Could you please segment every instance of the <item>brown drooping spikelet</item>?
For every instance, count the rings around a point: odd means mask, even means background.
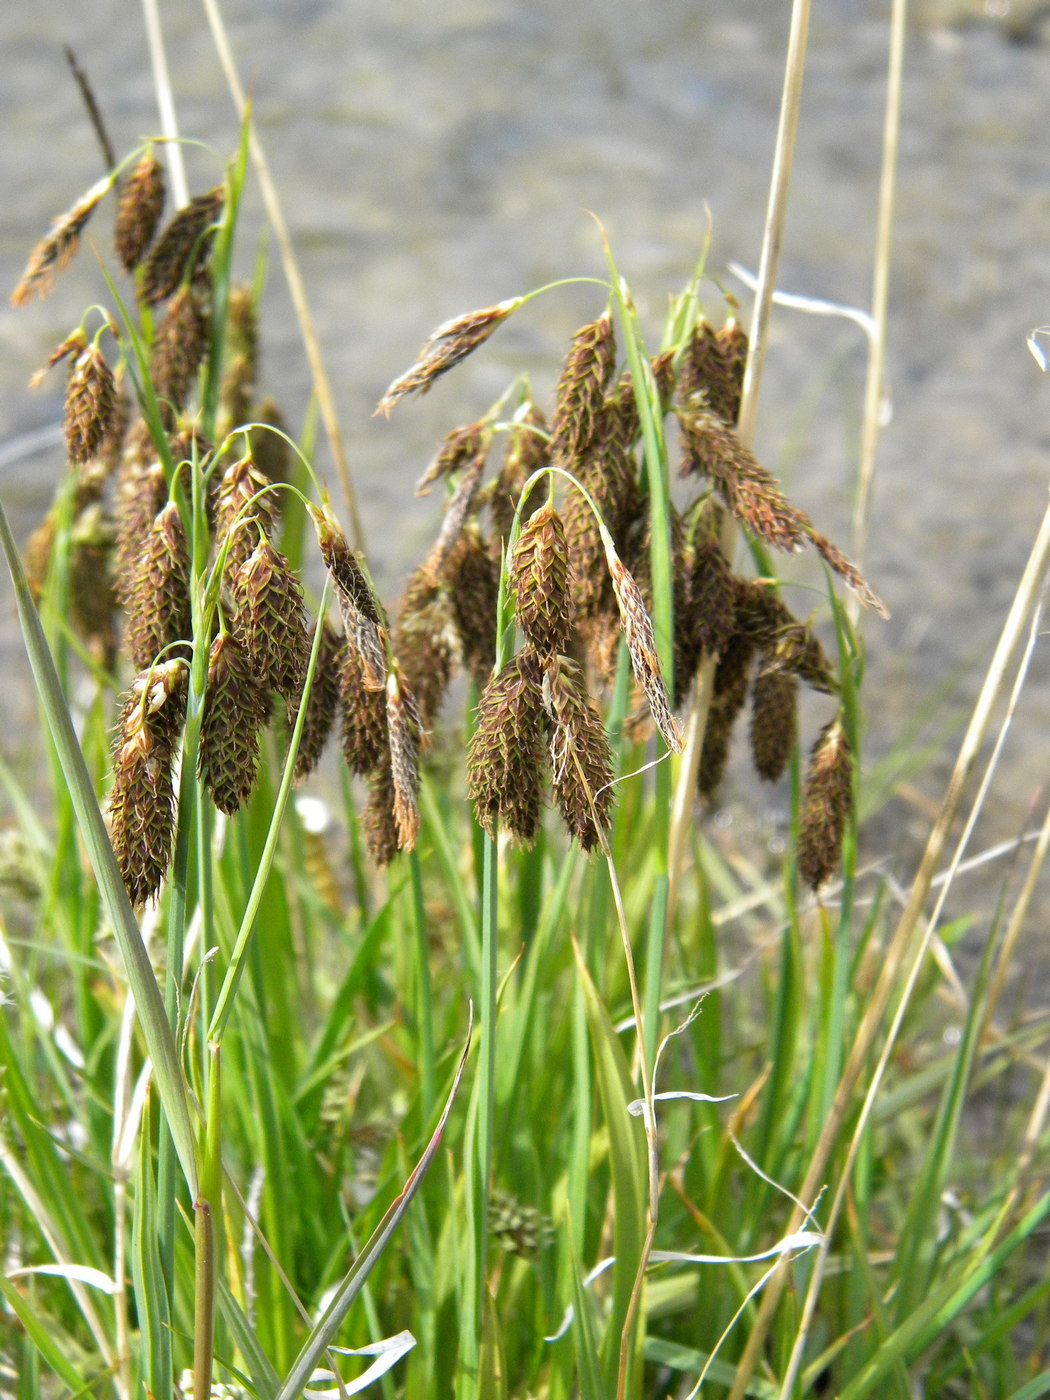
[[[78,355],[88,346],[88,339],[82,327],[78,327],[52,350],[43,366],[34,372],[29,381],[30,388],[37,388],[42,384],[49,370],[69,356]]]
[[[535,839],[541,819],[544,760],[544,714],[540,667],[535,652],[527,646],[490,679],[479,704],[477,726],[468,746],[467,765],[468,790],[479,824],[492,836],[502,821],[517,840],[527,845]]]
[[[454,491],[447,503],[439,535],[427,557],[426,567],[435,578],[439,575],[450,552],[455,545],[475,505],[485,464],[485,452],[479,452],[466,466]]]
[[[750,735],[752,755],[756,771],[766,782],[777,782],[785,770],[797,739],[798,682],[794,675],[767,664],[758,671],[752,689]]]
[[[106,669],[112,669],[116,655],[115,613],[117,605],[111,566],[115,543],[115,529],[101,502],[97,499],[88,501],[77,515],[71,531],[69,565],[69,597],[70,619],[76,631]]]
[[[709,478],[732,514],[771,547],[786,551],[796,550],[806,542],[813,528],[808,516],[789,502],[772,474],[764,468],[721,419],[709,411],[681,412],[679,418],[683,431],[685,450],[681,474],[699,473]]]
[[[549,500],[530,519],[520,534],[511,563],[509,581],[518,621],[527,638],[541,656],[565,651],[572,625],[572,607],[568,550],[564,527],[560,516]]]
[[[771,588],[763,585],[762,581],[737,578],[734,582],[736,596],[735,625],[750,638],[759,649],[767,653],[777,669],[797,675],[812,688],[823,693],[837,693],[838,685],[829,661],[818,638],[806,624],[800,622]]]
[[[29,536],[23,548],[23,565],[31,593],[35,602],[39,603],[47,578],[57,532],[57,510],[54,503],[40,522]]]
[[[707,535],[695,541],[692,562],[691,600],[693,612],[693,624],[697,640],[704,651],[715,654],[721,653],[733,629],[736,603],[736,593],[732,571],[716,536]]]
[[[613,551],[608,561],[625,641],[629,652],[635,677],[644,694],[653,718],[669,747],[677,753],[682,751],[683,741],[678,723],[671,710],[661,671],[652,625],[637,583]]]
[[[556,389],[556,401],[552,424],[552,451],[555,458],[572,461],[581,455],[590,442],[595,420],[602,406],[606,389],[615,363],[615,342],[612,317],[606,312],[601,318],[582,327],[573,337]]]
[[[227,329],[220,393],[220,401],[227,421],[230,427],[244,423],[250,416],[258,368],[258,330],[254,296],[251,287],[235,286],[230,290]]]
[[[234,815],[248,798],[256,782],[260,737],[268,720],[270,709],[266,692],[254,674],[237,636],[231,632],[215,636],[211,645],[198,754],[198,775],[208,790],[216,807],[227,815]]]
[[[369,794],[362,816],[366,844],[373,862],[380,868],[386,868],[400,851],[400,834],[394,810],[394,788],[389,755],[384,753],[382,761],[371,774],[369,782]]]
[[[127,611],[126,644],[133,663],[140,670],[145,669],[169,644],[188,641],[192,629],[189,581],[190,564],[186,534],[178,506],[169,501],[155,517],[131,570],[126,593],[121,585]]]
[[[397,829],[399,849],[410,849],[414,847],[420,824],[418,801],[419,778],[418,755],[420,736],[419,716],[411,696],[403,687],[396,664],[389,669],[386,688],[386,708],[394,818]]]
[[[145,263],[142,284],[142,298],[148,304],[154,304],[171,295],[187,276],[191,278],[201,266],[208,253],[208,231],[218,218],[225,200],[225,191],[219,186],[196,198],[176,213],[160,234]]]
[[[128,895],[133,904],[139,907],[159,891],[170,862],[174,835],[175,811],[172,771],[173,757],[185,710],[185,663],[174,660],[140,673],[123,699],[113,756],[114,779],[109,804],[111,839]]]
[[[235,625],[255,675],[290,703],[298,703],[310,654],[310,644],[306,626],[302,588],[286,559],[266,540],[262,540],[233,576],[232,591],[236,604]]]
[[[497,477],[492,486],[489,501],[497,554],[509,536],[518,500],[526,481],[538,470],[549,464],[550,448],[546,422],[542,412],[530,399],[520,406],[508,431],[506,447]],[[533,489],[522,510],[523,524],[542,503],[542,492]]]
[[[184,283],[178,288],[156,330],[150,364],[150,376],[156,395],[177,411],[183,408],[208,348],[208,319],[201,299],[193,285]]]
[[[836,718],[824,729],[813,750],[803,788],[798,845],[799,870],[804,882],[814,892],[828,880],[837,868],[841,857],[842,845],[852,805],[853,762],[851,749],[840,719]]]
[[[457,646],[455,619],[450,591],[433,579],[425,564],[413,574],[407,584],[394,634],[394,648],[417,705],[423,726],[429,728],[435,719],[450,679]]]
[[[11,296],[11,305],[18,307],[27,303],[34,295],[42,297],[50,290],[56,273],[66,266],[76,252],[81,232],[99,203],[112,185],[108,176],[100,180],[69,209],[55,219],[48,233],[32,250],[22,276]]]
[[[639,516],[639,496],[629,438],[625,436],[624,420],[612,400],[607,399],[595,424],[590,444],[576,471],[577,478],[593,500],[614,540],[623,543]],[[574,580],[573,594],[580,618],[589,619],[614,608],[601,528],[590,504],[581,491],[569,490],[565,508],[565,525]]]
[[[721,783],[728,758],[732,729],[746,701],[752,664],[755,653],[755,644],[744,632],[734,631],[727,639],[719,656],[713,679],[712,696],[698,773],[698,792],[703,797],[711,797]]]
[[[366,669],[368,683],[376,689],[383,688],[386,679],[385,618],[357,556],[350,548],[344,532],[327,506],[318,507],[312,504],[308,507],[314,523],[320,550],[333,582],[349,645],[358,652]]]
[[[97,346],[92,344],[85,347],[75,361],[68,381],[65,404],[65,434],[68,457],[72,464],[88,463],[97,453],[107,434],[112,428],[117,415],[115,386],[113,374]]]
[[[618,382],[607,398],[602,413],[615,420],[615,431],[628,451],[640,433],[640,422],[637,401],[634,393],[632,376],[629,369],[624,369]]]
[[[297,781],[303,779],[316,767],[333,726],[340,699],[342,662],[345,642],[325,620],[314,625],[322,625],[322,636],[293,775]],[[288,705],[288,720],[290,728],[295,726],[299,707]]]
[[[131,428],[123,453],[117,481],[115,510],[117,526],[116,586],[122,602],[127,608],[134,583],[136,561],[155,518],[167,501],[168,491],[163,468],[158,458],[146,423],[141,419]]]
[[[674,350],[669,350],[652,357],[650,367],[662,409],[665,411],[669,408],[675,387]]]
[[[746,357],[746,339],[733,320],[716,333],[706,318],[701,317],[694,328],[682,357],[677,390],[679,403],[689,408],[707,408],[724,424],[733,428],[738,418],[740,390]]]
[[[97,481],[100,492],[104,483],[119,467],[131,420],[131,406],[124,388],[124,371],[121,365],[114,375],[114,402],[112,416],[97,450],[96,459],[81,475],[81,480],[86,484],[89,476]]]
[[[445,562],[442,571],[441,581],[450,601],[463,663],[479,686],[483,687],[491,673],[496,647],[496,620],[498,581],[497,567],[476,523],[469,522]]]
[[[351,772],[362,774],[372,773],[383,761],[389,761],[385,696],[385,689],[366,685],[365,671],[359,653],[349,644],[343,652],[340,675],[341,742],[345,760]]]
[[[726,369],[729,391],[725,406],[725,421],[735,427],[738,418],[749,349],[748,337],[742,326],[734,318],[730,318],[717,332],[717,339]]]
[[[554,657],[546,670],[554,798],[565,824],[587,852],[602,844],[603,834],[608,830],[613,800],[611,754],[608,738],[600,715],[588,696],[579,667],[566,656]]]
[[[214,532],[217,546],[228,540],[227,569],[231,577],[254,551],[263,536],[273,534],[277,519],[277,494],[266,489],[271,483],[249,454],[230,464],[222,475],[215,493],[214,506]]]
[[[442,324],[428,337],[415,364],[404,374],[391,383],[378,404],[376,412],[388,416],[400,399],[412,392],[425,393],[436,380],[488,339],[499,325],[522,303],[523,299],[519,297],[454,318]]]
[[[890,614],[884,602],[863,577],[859,570],[831,541],[811,527],[807,535],[814,547],[834,572],[838,574],[866,606],[871,607],[884,618],[888,618]]]
[[[434,482],[474,463],[480,455],[483,463],[491,438],[491,427],[482,420],[455,429],[446,436],[416,486],[416,494],[420,496],[428,495],[430,487]]]
[[[122,182],[114,231],[114,244],[119,260],[126,271],[131,272],[142,260],[152,240],[163,209],[165,198],[165,183],[163,167],[150,148],[142,155],[131,174]]]

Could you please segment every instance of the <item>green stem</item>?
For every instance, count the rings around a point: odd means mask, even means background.
[[[217,1259],[215,1210],[219,1205],[221,1196],[220,1046],[209,1046],[207,1112],[200,1194],[194,1203],[195,1289],[193,1392],[195,1396],[210,1396],[213,1364]]]
[[[417,1016],[420,1047],[422,1122],[429,1124],[436,1100],[434,1032],[427,926],[420,857],[414,847],[409,856],[417,948],[416,963]]]

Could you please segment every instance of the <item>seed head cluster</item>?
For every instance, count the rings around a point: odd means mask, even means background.
[[[715,329],[702,315],[682,341],[652,358],[639,387],[619,362],[609,309],[573,335],[555,387],[550,425],[523,379],[486,414],[447,433],[419,483],[421,495],[437,487],[445,503],[435,542],[410,578],[391,628],[361,554],[350,543],[327,502],[308,507],[341,622],[307,615],[302,581],[286,556],[277,485],[289,479],[287,444],[250,422],[283,423],[275,403],[258,399],[259,362],[255,296],[245,287],[223,292],[222,362],[209,364],[214,286],[225,287],[225,270],[211,265],[227,195],[221,186],[199,195],[163,223],[164,167],[147,146],[123,179],[109,175],[59,216],[33,253],[12,298],[17,306],[47,291],[107,192],[117,190],[114,247],[141,309],[150,377],[142,417],[131,419],[120,378],[131,350],[108,317],[94,339],[83,324],[58,346],[47,363],[69,362],[64,426],[74,508],[47,518],[26,550],[34,589],[46,588],[56,549],[66,549],[71,621],[109,668],[119,664],[120,641],[136,676],[120,703],[109,806],[113,843],[131,900],[139,906],[160,893],[170,863],[176,820],[174,787],[194,654],[204,672],[196,773],[218,810],[233,817],[256,786],[264,729],[300,730],[296,777],[312,772],[334,728],[350,771],[368,783],[362,825],[372,857],[383,865],[418,839],[420,764],[458,667],[481,694],[467,756],[467,788],[481,826],[528,844],[540,831],[547,791],[568,832],[587,851],[604,848],[614,800],[610,741],[595,697],[614,670],[621,643],[630,661],[645,727],[653,721],[672,751],[683,744],[674,706],[685,701],[705,660],[713,660],[713,695],[700,765],[699,792],[710,796],[725,770],[734,723],[748,705],[754,767],[769,782],[781,778],[796,744],[799,683],[834,696],[838,681],[815,633],[782,602],[774,579],[737,577],[719,545],[724,512],[767,547],[792,551],[809,544],[868,604],[882,605],[854,566],[816,528],[735,434],[748,346],[735,320]],[[803,876],[815,889],[835,869],[850,808],[851,760],[842,725],[835,720],[813,750],[798,848]],[[478,347],[527,299],[519,297],[456,317],[433,331],[410,369],[391,383],[376,411],[387,414],[407,395],[423,392]],[[690,502],[670,504],[666,542],[656,540],[641,449],[643,394],[677,432]],[[670,555],[672,664],[664,673],[654,625],[653,568],[663,542]],[[559,507],[536,475],[557,467]],[[501,575],[507,589],[507,631],[497,638]],[[219,385],[205,422],[200,385]],[[98,343],[104,333],[117,343],[111,369]]]

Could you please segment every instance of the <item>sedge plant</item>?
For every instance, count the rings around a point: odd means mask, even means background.
[[[256,138],[246,112],[240,149],[211,186],[166,216],[162,142],[141,147],[59,218],[32,256],[15,301],[44,293],[109,194],[117,196],[115,255],[93,307],[50,358],[68,366],[65,474],[48,518],[21,554],[1,513],[0,530],[40,701],[48,783],[2,773],[17,826],[18,879],[1,932],[10,1003],[0,1017],[4,1358],[15,1395],[296,1395],[382,1389],[388,1397],[635,1397],[710,1393],[1035,1396],[1050,1388],[1039,1339],[1048,1297],[1037,1245],[1050,1205],[1037,1170],[1046,1132],[1045,1024],[999,1020],[1000,992],[1039,867],[1032,862],[1012,911],[1007,887],[970,986],[942,975],[964,924],[917,927],[948,830],[1047,568],[1044,527],[917,882],[899,919],[893,887],[858,862],[865,650],[852,602],[880,612],[880,596],[753,452],[756,346],[697,267],[650,344],[608,244],[590,319],[573,337],[548,403],[524,371],[482,418],[450,427],[420,483],[445,498],[434,541],[389,616],[315,471],[309,427],[298,440],[258,386],[259,288],[237,283],[240,201]],[[708,838],[702,820],[744,735],[757,775],[791,792],[792,834],[780,869],[753,873]],[[430,390],[454,403],[456,370],[512,317],[540,314],[537,290],[456,317],[438,328],[378,405],[390,417]],[[969,1101],[1020,1075],[1036,1092],[1013,1098],[984,1153],[966,1150]],[[825,566],[818,610],[804,615],[776,560],[805,551]],[[820,722],[800,721],[799,688],[812,691]]]

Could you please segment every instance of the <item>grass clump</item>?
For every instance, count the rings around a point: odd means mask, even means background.
[[[235,242],[251,137],[249,122],[221,183],[163,219],[165,178],[151,142],[64,213],[32,254],[15,303],[46,291],[108,192],[117,193],[115,249],[123,275],[50,359],[68,361],[68,472],[23,564],[1,513],[3,540],[38,689],[51,785],[46,812],[5,772],[19,827],[2,942],[10,1002],[0,1017],[4,1358],[15,1394],[256,1395],[268,1400],[380,1386],[389,1397],[756,1396],[1044,1394],[1040,1233],[1050,1207],[1038,1170],[1046,1132],[1045,1025],[999,1023],[996,1001],[1047,843],[1043,839],[1011,913],[1005,899],[969,984],[942,976],[957,929],[923,916],[954,817],[1046,569],[1050,527],[1043,525],[912,890],[899,909],[891,885],[858,867],[855,811],[863,776],[862,633],[834,578],[877,611],[879,595],[753,454],[751,429],[761,351],[732,313],[715,325],[701,301],[702,266],[676,298],[652,353],[611,253],[595,316],[572,337],[547,415],[523,373],[481,419],[449,428],[420,484],[445,493],[434,541],[389,615],[314,468],[309,435],[294,445],[257,389],[257,292],[236,285]],[[756,773],[791,787],[792,839],[772,879],[725,858],[701,821],[746,714]],[[535,312],[535,291],[447,321],[379,401],[386,415],[482,348],[508,316]],[[817,615],[796,614],[772,554],[812,548],[829,568]],[[980,1153],[969,1148],[975,1101],[1009,1080],[1014,1090]],[[823,714],[818,737],[798,717],[802,685]]]

